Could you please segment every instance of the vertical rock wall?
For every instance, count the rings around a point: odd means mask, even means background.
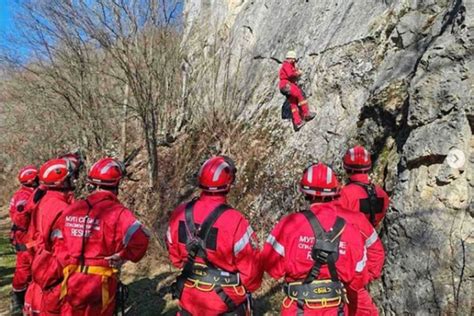
[[[239,96],[236,106],[243,109],[235,119],[250,122],[250,129],[267,129],[278,142],[260,168],[253,169],[253,178],[272,179],[256,191],[251,213],[264,214],[273,222],[285,211],[293,207],[294,190],[280,191],[286,198],[274,198],[277,185],[293,183],[301,170],[309,161],[322,160],[332,164],[341,173],[340,158],[347,147],[356,143],[363,143],[374,153],[375,163],[374,177],[392,194],[392,206],[381,232],[388,256],[382,281],[371,287],[381,309],[386,315],[403,314],[430,315],[443,314],[472,315],[473,289],[473,213],[472,209],[473,165],[473,52],[472,39],[474,8],[473,1],[454,0],[422,1],[343,0],[337,1],[289,0],[234,1],[187,0],[185,9],[187,22],[186,35],[187,62],[192,66],[204,62],[203,52],[210,42],[217,43],[217,54],[230,55],[230,63],[219,67],[219,76],[231,76]],[[302,83],[318,116],[298,133],[293,133],[289,124],[280,120],[280,108],[283,98],[276,89],[279,63],[288,49],[295,49],[301,58],[300,65],[305,74]],[[240,165],[248,166],[249,161],[238,161]]]

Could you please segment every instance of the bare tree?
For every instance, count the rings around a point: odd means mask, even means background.
[[[98,152],[110,149],[117,151],[121,141],[122,150],[126,150],[127,116],[139,120],[148,158],[149,187],[155,191],[158,181],[158,146],[163,143],[160,138],[174,133],[179,109],[181,105],[180,40],[179,27],[173,23],[178,7],[178,1],[154,0],[127,1],[123,0],[68,1],[58,0],[26,0],[21,2],[19,28],[24,42],[31,50],[34,58],[27,63],[16,63],[31,85],[44,96],[44,108],[48,107],[47,99],[53,101],[50,106],[63,116],[62,121],[69,120],[79,126],[71,131],[81,145]],[[11,95],[11,99],[22,97],[21,93]],[[13,64],[16,60],[10,57],[9,61]]]

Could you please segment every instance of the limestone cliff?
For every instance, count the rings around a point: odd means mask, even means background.
[[[235,120],[247,122],[251,142],[259,143],[261,160],[257,163],[248,157],[238,162],[253,176],[246,176],[241,185],[243,192],[253,192],[252,202],[245,205],[256,218],[266,217],[272,222],[295,207],[297,193],[293,185],[303,167],[311,161],[320,160],[331,164],[341,173],[340,159],[347,147],[356,143],[364,143],[374,154],[375,161],[374,178],[391,193],[392,204],[381,233],[388,254],[382,281],[372,286],[372,291],[384,315],[414,314],[419,315],[472,315],[474,251],[472,234],[474,225],[471,196],[474,183],[472,167],[474,161],[472,132],[474,116],[472,91],[474,2],[459,0],[402,1],[388,0],[343,0],[325,1],[303,0],[188,0],[185,5],[186,27],[187,71],[191,73],[199,65],[216,56],[229,60],[215,68],[217,80],[213,91],[203,92],[202,100],[211,100],[211,94],[224,94],[232,84]],[[280,120],[280,107],[284,99],[277,89],[277,74],[280,62],[288,49],[296,49],[300,58],[300,66],[304,72],[303,85],[318,116],[298,133],[293,132],[289,123]],[[210,75],[208,71],[202,73],[203,79]]]

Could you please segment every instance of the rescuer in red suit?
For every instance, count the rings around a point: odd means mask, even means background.
[[[24,312],[28,315],[53,315],[61,313],[57,295],[51,295],[50,291],[43,291],[36,278],[42,277],[47,271],[44,266],[38,265],[38,259],[45,249],[50,249],[51,245],[50,235],[54,225],[61,213],[69,204],[72,200],[73,180],[74,165],[67,159],[52,159],[43,164],[39,171],[39,178],[41,185],[40,189],[34,192],[33,201],[28,201],[27,210],[31,215],[31,220],[28,231],[28,240],[27,247],[32,257],[32,281],[28,287],[25,299],[25,305]],[[43,302],[45,294],[50,302],[45,307]]]
[[[65,210],[52,231],[53,247],[53,252],[57,262],[48,265],[51,271],[50,275],[56,275],[55,279],[43,280],[43,287],[62,279],[60,287],[60,296],[62,304],[61,315],[102,315],[106,316],[113,315],[116,305],[116,294],[119,283],[119,274],[121,265],[126,261],[138,262],[146,253],[149,241],[149,234],[145,228],[130,210],[125,207],[118,199],[119,185],[125,174],[125,169],[122,163],[112,158],[103,158],[93,165],[88,174],[88,181],[92,192],[86,199],[75,202]]]
[[[13,296],[12,294],[11,314],[22,314],[26,290],[28,285],[31,280],[31,257],[25,245],[27,241],[27,232],[30,221],[30,217],[25,210],[26,205],[34,190],[38,185],[38,171],[35,166],[30,165],[23,168],[19,171],[18,178],[21,185],[20,189],[15,192],[10,202],[9,211],[12,224],[11,233],[11,241],[16,251],[16,264],[12,284]]]
[[[174,266],[183,270],[177,279],[175,291],[175,295],[179,300],[180,316],[195,315],[248,315],[250,311],[247,292],[252,292],[260,287],[263,272],[260,267],[260,252],[257,246],[256,236],[249,223],[241,213],[227,204],[227,195],[235,179],[236,171],[234,163],[230,158],[223,156],[217,156],[211,158],[204,163],[199,172],[198,180],[202,193],[198,198],[179,206],[172,212],[166,237],[166,241],[170,258]]]
[[[307,100],[297,82],[302,73],[296,66],[297,57],[295,51],[289,51],[286,56],[286,60],[282,64],[279,73],[280,82],[279,83],[279,88],[282,94],[286,96],[290,105],[293,123],[295,131],[297,131],[304,125],[304,121],[310,121],[315,117],[315,113],[310,112]]]
[[[368,174],[372,167],[372,163],[370,154],[363,146],[356,146],[347,151],[343,159],[343,165],[349,177],[349,182],[341,191],[340,204],[350,210],[362,212],[368,219],[374,227],[378,227],[384,218],[389,206],[389,198],[386,192],[379,186],[370,181]]]
[[[273,279],[284,278],[285,284],[284,288],[286,296],[282,303],[281,315],[348,315],[348,310],[346,305],[347,301],[344,287],[353,282],[356,273],[361,273],[365,268],[364,245],[360,231],[353,225],[339,216],[340,206],[332,201],[338,197],[340,188],[337,178],[331,169],[324,164],[320,163],[311,165],[304,172],[300,184],[300,188],[305,197],[311,204],[309,210],[293,213],[282,218],[273,229],[265,244],[262,255],[262,261],[265,269]]]
[[[364,244],[364,255],[363,260],[365,263],[365,268],[361,271],[358,269],[351,284],[347,287],[347,292],[349,300],[349,315],[356,315],[360,316],[365,315],[378,315],[378,310],[366,288],[369,282],[378,278],[381,276],[385,258],[385,252],[381,241],[376,231],[363,214],[342,208],[338,204],[338,199],[331,202],[337,210],[337,215],[355,226],[361,233]]]

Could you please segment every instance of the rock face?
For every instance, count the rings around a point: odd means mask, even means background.
[[[324,1],[300,0],[245,0],[235,1],[187,0],[185,8],[187,61],[193,68],[213,56],[225,57],[229,60],[216,68],[217,74],[201,73],[204,81],[208,75],[231,79],[233,90],[238,97],[234,98],[235,120],[248,123],[248,130],[263,130],[271,140],[261,147],[268,152],[258,168],[251,168],[251,157],[239,159],[245,173],[252,171],[253,182],[245,178],[242,192],[253,191],[252,206],[240,204],[258,218],[263,215],[270,223],[297,205],[294,185],[303,167],[311,161],[320,160],[331,164],[342,174],[340,159],[348,146],[361,143],[373,152],[375,160],[374,177],[390,192],[392,199],[391,207],[381,233],[388,254],[382,281],[372,285],[372,291],[383,315],[411,314],[416,315],[472,315],[474,254],[472,197],[474,159],[472,131],[474,119],[473,84],[474,53],[473,44],[474,2],[458,0],[405,1],[357,0]],[[283,96],[277,91],[277,74],[280,62],[288,49],[295,49],[301,59],[299,64],[304,73],[303,83],[311,106],[315,109],[318,117],[297,133],[293,133],[289,124],[279,118]],[[225,94],[228,88],[218,79],[213,94]]]

